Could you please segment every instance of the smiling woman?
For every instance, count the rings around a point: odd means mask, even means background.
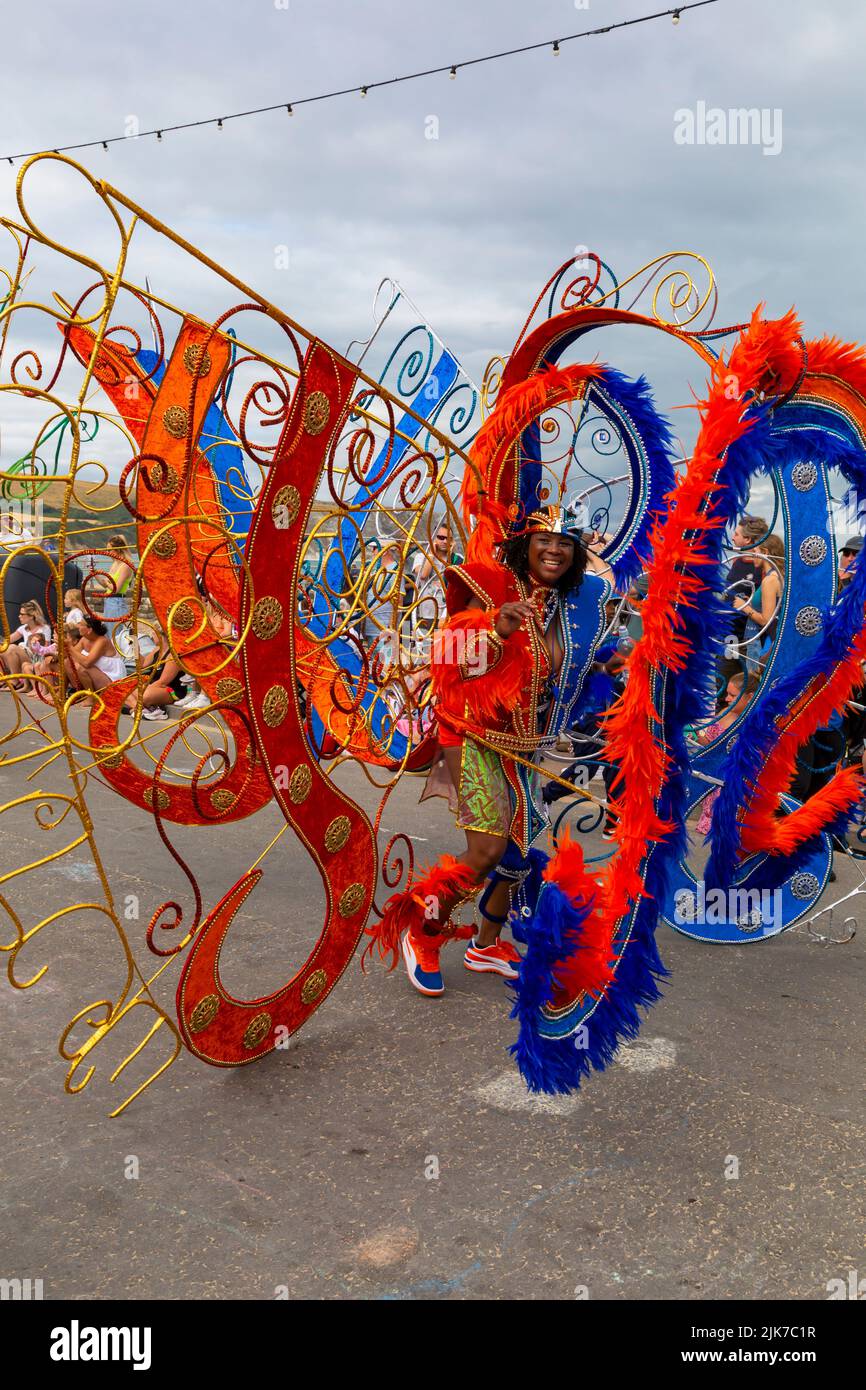
[[[604,603],[610,590],[605,580],[586,572],[587,560],[578,520],[557,506],[545,506],[515,519],[496,555],[446,569],[448,622],[434,645],[432,667],[440,745],[457,797],[457,826],[465,832],[466,848],[460,857],[445,856],[422,883],[393,898],[370,936],[395,965],[400,948],[411,984],[421,993],[432,997],[445,992],[438,962],[442,946],[450,939],[472,933],[450,922],[452,911],[490,880],[478,906],[481,924],[463,959],[468,970],[516,979],[521,958],[513,945],[500,939],[515,889],[528,869],[528,851],[544,824],[538,772],[531,757],[572,719],[604,628]]]

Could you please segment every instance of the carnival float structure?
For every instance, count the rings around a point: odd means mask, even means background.
[[[408,559],[420,552],[441,569],[431,536],[442,520],[462,555],[496,546],[503,521],[537,505],[581,509],[608,577],[598,644],[628,651],[622,692],[592,686],[602,738],[584,759],[593,771],[605,759],[619,770],[608,795],[544,737],[522,762],[565,785],[514,901],[513,930],[527,950],[512,1002],[517,1063],[531,1088],[568,1091],[635,1034],[665,972],[655,938],[660,921],[705,944],[759,942],[814,917],[862,790],[859,769],[840,766],[802,803],[789,793],[799,750],[852,698],[866,653],[866,573],[862,553],[843,593],[838,590],[832,512],[841,485],[860,495],[866,470],[866,352],[831,338],[808,338],[794,312],[716,327],[717,289],[706,261],[677,251],[620,278],[592,251],[564,264],[542,289],[510,354],[492,361],[479,388],[393,283],[383,285],[374,336],[341,353],[103,181],[63,156],[38,155],[20,169],[17,216],[0,220],[6,245],[0,323],[0,411],[16,456],[0,472],[4,506],[33,506],[49,486],[59,502],[55,522],[2,555],[4,585],[28,557],[42,607],[55,613],[72,564],[83,574],[84,603],[100,609],[91,560],[106,547],[101,516],[116,485],[139,552],[125,622],[129,675],[95,693],[77,689],[62,667],[23,695],[5,675],[2,763],[23,769],[33,787],[0,807],[5,845],[39,843],[23,862],[2,865],[3,949],[12,988],[39,987],[57,935],[101,923],[105,980],[76,1005],[59,1041],[70,1093],[89,1083],[109,1034],[125,1039],[111,1082],[154,1058],[112,1110],[117,1115],[183,1053],[223,1068],[255,1063],[303,1026],[338,984],[390,897],[423,881],[409,833],[386,834],[384,811],[399,780],[427,771],[437,746],[429,645],[435,624],[421,620]],[[757,479],[775,498],[770,528],[785,539],[784,584],[772,640],[755,659],[756,693],[722,736],[694,738],[715,719],[719,667],[731,623],[727,546]],[[220,958],[235,917],[288,855],[309,855],[324,884],[325,920],[311,925],[307,959],[266,997],[240,998],[221,979]],[[188,902],[154,902],[140,924],[129,922],[89,801],[98,782],[135,808],[186,879]],[[643,331],[647,362],[663,334],[706,381],[694,449],[680,451],[647,383],[597,359],[592,334],[626,326]],[[172,839],[187,826],[215,835],[266,810],[282,823],[216,904]],[[157,729],[142,720],[141,698],[159,646],[199,683],[210,704]],[[217,316],[170,303],[149,286],[149,263],[172,259],[176,282],[201,271],[224,307]],[[40,901],[27,881],[70,854],[90,856],[93,892],[83,901]],[[95,251],[65,246],[55,233],[66,179],[93,205]],[[714,792],[710,834],[696,857],[692,821]],[[746,907],[709,916],[698,907],[714,889]],[[604,817],[615,826],[606,844],[591,838]],[[366,810],[347,774],[362,771]]]

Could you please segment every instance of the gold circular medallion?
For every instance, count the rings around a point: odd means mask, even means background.
[[[197,1003],[189,1016],[188,1023],[190,1032],[195,1033],[203,1031],[212,1021],[218,1011],[219,1003],[218,995],[211,994],[204,997]]]
[[[181,632],[189,631],[195,625],[195,614],[193,609],[189,603],[183,602],[173,611],[172,624],[173,628]]]
[[[364,901],[365,891],[362,883],[356,882],[346,888],[340,898],[338,908],[341,916],[346,917],[354,915],[359,909]]]
[[[312,787],[312,774],[308,765],[300,764],[294,770],[291,776],[288,789],[290,798],[293,803],[299,804],[306,800]]]
[[[277,490],[271,505],[271,515],[277,529],[287,529],[293,525],[299,513],[301,500],[299,490],[292,485],[286,485]]]
[[[205,351],[203,344],[190,344],[184,349],[183,356],[184,366],[191,376],[205,377],[210,374],[212,363],[210,355]]]
[[[226,788],[217,788],[212,791],[210,797],[211,803],[216,810],[225,811],[232,807],[236,800],[236,795]]]
[[[111,754],[104,758],[101,758],[99,765],[110,770],[118,768],[122,764],[124,755],[119,752]]]
[[[333,819],[327,828],[324,839],[325,847],[329,852],[334,853],[344,847],[350,835],[351,825],[349,818],[343,814]]]
[[[243,696],[243,687],[241,683],[238,679],[231,677],[223,677],[217,683],[215,689],[217,699],[232,702],[237,702]]]
[[[256,1048],[263,1040],[271,1028],[272,1020],[271,1016],[268,1012],[264,1011],[255,1016],[248,1025],[243,1035],[243,1045],[248,1051]]]
[[[163,423],[166,430],[172,437],[179,440],[186,438],[189,427],[189,413],[183,406],[173,405],[166,408],[163,414]]]
[[[180,481],[177,471],[162,460],[157,460],[150,473],[152,490],[164,493],[173,493],[178,489]]]
[[[255,636],[261,640],[267,640],[274,637],[279,630],[283,620],[283,611],[281,603],[275,597],[265,596],[258,600],[253,610],[252,619],[252,629]]]
[[[313,391],[306,403],[304,417],[305,429],[309,434],[314,436],[320,434],[327,424],[330,414],[330,403],[326,394],[322,391]]]
[[[167,792],[160,787],[156,792],[156,805],[159,810],[164,810],[168,808],[170,804],[170,798]],[[149,786],[143,793],[143,800],[148,806],[152,808],[154,803],[154,790],[153,786]]]
[[[267,725],[272,728],[281,724],[285,718],[288,711],[288,692],[284,686],[277,684],[270,687],[263,699],[262,706],[262,717]]]
[[[321,995],[327,983],[327,973],[322,969],[317,969],[307,978],[301,989],[301,999],[304,1004],[310,1004]]]
[[[161,558],[170,558],[174,556],[177,550],[177,545],[173,536],[169,532],[164,532],[157,537],[153,544],[152,548],[154,553]]]

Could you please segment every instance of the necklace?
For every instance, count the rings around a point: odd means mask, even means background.
[[[546,633],[558,609],[559,595],[558,591],[531,578],[529,584],[529,601],[533,607],[538,625],[542,633]]]

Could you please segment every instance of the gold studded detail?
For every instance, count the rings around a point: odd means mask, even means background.
[[[219,999],[217,995],[211,994],[204,997],[197,1003],[189,1016],[188,1025],[190,1032],[198,1033],[204,1030],[213,1020],[219,1008]]]
[[[256,637],[261,640],[267,640],[273,638],[280,629],[283,619],[283,609],[281,603],[275,597],[265,596],[257,601],[253,610],[252,619],[252,629]]]
[[[183,602],[174,611],[172,622],[173,628],[181,632],[187,632],[195,625],[195,614],[193,609],[190,604]]]
[[[156,792],[156,805],[159,810],[164,810],[168,808],[170,804],[170,798],[167,792],[160,787]],[[149,807],[153,808],[154,802],[154,788],[150,786],[143,792],[143,800]]]
[[[168,494],[173,493],[178,489],[180,481],[177,471],[162,460],[157,460],[150,473],[152,490]]]
[[[264,697],[262,704],[262,716],[266,724],[272,728],[279,726],[285,718],[288,711],[288,692],[284,686],[277,684],[270,687]]]
[[[330,403],[326,394],[322,391],[314,391],[307,400],[304,415],[305,430],[311,435],[316,436],[324,430],[330,415]]]
[[[342,849],[345,845],[350,835],[351,825],[349,818],[343,814],[333,819],[327,828],[324,839],[325,847],[331,854]]]
[[[161,558],[170,558],[174,556],[177,550],[177,544],[173,536],[169,532],[164,532],[158,536],[154,542],[152,547],[154,554]]]
[[[262,1042],[270,1030],[272,1023],[271,1015],[264,1011],[254,1016],[243,1034],[243,1045],[248,1050],[253,1050]]]
[[[327,973],[322,969],[318,969],[307,978],[301,989],[301,999],[304,1004],[311,1004],[321,995],[327,983]]]
[[[348,917],[356,914],[364,901],[365,891],[361,883],[355,882],[345,889],[339,900],[338,909],[341,916]]]
[[[300,804],[305,801],[309,794],[312,786],[312,774],[310,768],[304,764],[300,764],[294,769],[289,782],[288,790],[291,801],[295,804]]]
[[[189,427],[189,413],[183,406],[173,405],[166,408],[163,414],[163,424],[168,434],[178,440],[186,438]]]
[[[240,681],[233,677],[223,677],[217,683],[215,689],[217,699],[228,701],[234,703],[240,700],[243,694],[243,687]]]
[[[286,485],[277,490],[271,505],[271,513],[276,529],[285,530],[292,526],[296,520],[300,509],[301,498],[298,489],[292,485]]]
[[[216,810],[223,811],[229,810],[234,804],[236,800],[236,795],[226,788],[218,788],[213,790],[210,797],[211,803]]]
[[[110,770],[120,767],[123,761],[124,756],[122,752],[117,752],[99,760],[99,765]]]
[[[209,375],[212,365],[212,360],[210,356],[205,350],[203,344],[190,344],[183,351],[183,362],[186,369],[191,376],[205,377]]]

